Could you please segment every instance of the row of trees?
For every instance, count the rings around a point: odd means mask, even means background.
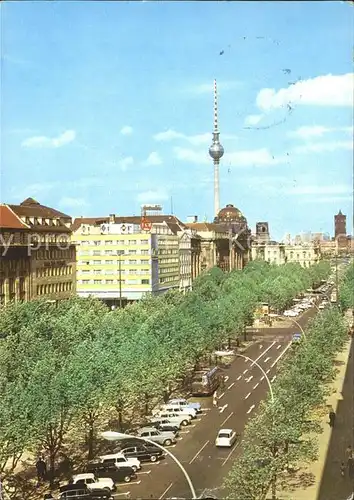
[[[252,324],[254,310],[259,302],[268,302],[276,308],[285,306],[299,293],[327,276],[330,267],[324,262],[306,270],[293,263],[277,267],[263,262],[252,262],[243,270],[225,274],[218,268],[199,276],[192,291],[185,295],[176,292],[155,298],[149,297],[122,310],[110,311],[97,300],[73,298],[55,306],[41,301],[11,304],[0,310],[0,394],[2,407],[0,414],[0,472],[15,467],[25,450],[45,450],[53,473],[58,454],[63,450],[69,431],[79,429],[87,437],[89,456],[92,456],[98,427],[106,426],[109,419],[116,418],[121,427],[128,407],[136,412],[148,412],[152,404],[167,394],[176,381],[197,365],[199,361],[230,338],[236,338],[246,325]]]
[[[339,293],[339,302],[343,310],[344,309],[354,309],[354,262],[352,262],[348,268],[341,282]]]
[[[292,478],[297,464],[311,462],[317,458],[317,439],[313,437],[322,430],[315,416],[316,409],[323,406],[329,393],[328,385],[335,375],[334,361],[338,352],[342,349],[347,337],[347,326],[339,309],[334,306],[319,315],[309,325],[306,336],[299,344],[295,344],[281,366],[277,381],[273,383],[274,401],[269,398],[262,404],[258,413],[250,422],[245,430],[242,455],[236,460],[225,482],[225,486],[229,493],[228,499],[259,500],[264,499],[270,487],[272,488],[272,499],[276,498],[277,485],[286,488]],[[353,307],[354,274],[352,265],[345,277],[340,292],[341,301],[344,308]]]

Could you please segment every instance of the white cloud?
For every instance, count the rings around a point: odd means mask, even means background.
[[[122,171],[126,171],[128,167],[134,164],[134,160],[133,157],[129,156],[130,157],[123,158],[123,159],[119,161],[119,165]]]
[[[298,137],[302,139],[305,139],[315,137],[320,137],[334,129],[326,127],[323,126],[313,125],[311,126],[304,126],[300,127],[294,131],[289,132],[288,135],[292,137]]]
[[[312,125],[308,126],[303,126],[293,131],[288,132],[289,137],[297,137],[303,139],[310,139],[314,137],[322,137],[324,134],[332,132],[338,132],[353,133],[353,127],[328,127],[317,125]]]
[[[150,154],[144,163],[144,165],[149,166],[158,166],[162,164],[162,160],[160,156],[157,152],[151,152]]]
[[[44,136],[36,136],[25,139],[22,143],[22,147],[31,148],[58,148],[74,141],[76,137],[76,132],[73,130],[67,130],[62,134],[57,137],[53,138],[48,137]]]
[[[303,153],[316,153],[333,152],[339,150],[353,150],[353,141],[333,141],[331,142],[325,142],[311,143],[301,146],[295,147],[293,152],[305,154]]]
[[[265,148],[260,149],[230,152],[225,154],[221,161],[224,165],[226,164],[232,166],[261,166],[274,165],[285,162],[287,158],[283,156],[275,157]],[[174,147],[175,157],[179,160],[196,164],[212,164],[212,160],[209,156],[207,151],[195,151],[190,149]]]
[[[256,115],[248,115],[245,119],[245,125],[248,126],[254,126],[258,124],[262,119],[264,115],[263,114],[260,114]]]
[[[88,205],[87,203],[84,199],[80,198],[66,197],[64,197],[60,200],[59,205],[61,206],[71,208],[85,207]]]
[[[143,203],[155,203],[161,201],[168,200],[169,196],[165,189],[160,188],[162,189],[153,190],[149,190],[144,192],[139,193],[136,198],[138,202]]]
[[[191,86],[188,89],[189,92],[200,95],[205,94],[212,94],[214,90],[214,81],[208,82]],[[231,90],[237,88],[242,84],[238,81],[221,81],[217,83],[218,91],[223,90],[221,91],[226,91]]]
[[[168,129],[168,130],[158,133],[153,136],[154,140],[158,141],[159,142],[165,142],[181,138],[185,138],[185,135],[181,133],[175,131],[171,129]]]
[[[120,131],[121,134],[124,135],[131,135],[133,132],[133,128],[130,126],[127,125],[123,127]]]
[[[285,191],[289,194],[300,195],[332,195],[347,194],[352,192],[351,186],[345,185],[336,185],[332,185],[324,186],[313,185],[299,186],[288,189]]]
[[[259,108],[265,111],[283,107],[289,104],[295,103],[303,105],[324,106],[353,106],[353,73],[339,75],[334,75],[330,74],[316,77],[306,80],[296,82],[295,84],[277,91],[273,88],[265,88],[260,91],[257,96],[256,102]]]

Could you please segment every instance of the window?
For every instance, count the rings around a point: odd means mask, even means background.
[[[149,250],[141,250],[141,254],[144,255],[149,255]]]
[[[99,246],[101,243],[101,241],[93,241],[93,243],[95,246]]]
[[[93,253],[94,256],[100,256],[101,254],[102,253],[98,250],[94,250]]]
[[[141,244],[148,244],[149,242],[149,240],[147,239],[143,239],[142,241],[141,239]]]
[[[113,253],[113,251],[111,250],[105,250],[105,255],[112,255]]]
[[[100,275],[101,274],[101,270],[99,270],[95,269],[93,272],[94,275]]]
[[[94,280],[94,284],[100,284],[103,282],[100,280]]]
[[[147,285],[151,282],[150,281],[149,279],[142,279],[141,282],[141,284],[146,285]]]
[[[134,255],[138,252],[135,250],[130,250],[127,252],[131,255],[133,255],[134,253]]]
[[[137,243],[136,240],[129,240],[128,244],[129,242],[129,245],[135,245]]]
[[[106,243],[106,245],[112,245],[113,243],[113,241],[111,240],[107,240]]]
[[[95,260],[93,261],[94,265],[101,265],[101,260]]]
[[[111,284],[109,285],[113,284],[114,281],[110,279],[108,279],[107,281],[106,279],[106,284]]]
[[[80,271],[82,272],[80,273],[85,274],[89,274],[90,272],[90,270],[87,270],[85,269]]]
[[[148,264],[149,263],[149,259],[141,259],[141,263],[144,264]]]
[[[133,265],[137,264],[137,260],[129,260],[129,264],[132,265]]]
[[[112,265],[113,264],[113,260],[106,260],[105,263],[107,265]]]

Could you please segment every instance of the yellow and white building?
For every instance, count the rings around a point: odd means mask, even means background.
[[[291,244],[272,242],[265,243],[261,242],[252,242],[252,247],[251,252],[252,256],[252,260],[260,259],[273,264],[279,265],[291,262],[298,263],[303,267],[309,267],[319,261],[321,257],[320,250],[318,244],[313,242],[314,243]]]
[[[181,281],[183,278],[183,286],[191,282],[191,257],[187,255],[188,251],[188,244],[182,227],[177,224],[176,219],[169,221],[167,216],[152,216],[152,227],[150,231],[143,231],[140,225],[141,217],[117,217],[113,214],[108,217],[102,218],[83,218],[75,219],[73,226],[73,238],[77,251],[77,294],[82,297],[94,296],[111,305],[118,305],[121,298],[123,302],[138,300],[148,293],[157,294],[162,293],[170,289],[181,288]],[[183,265],[183,276],[181,273]]]

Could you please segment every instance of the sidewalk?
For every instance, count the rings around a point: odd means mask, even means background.
[[[324,411],[320,418],[324,432],[318,436],[319,444],[319,455],[317,461],[305,466],[296,476],[293,486],[287,491],[278,491],[278,500],[346,500],[352,491],[352,486],[347,473],[343,479],[340,473],[340,463],[344,461],[345,451],[349,444],[353,445],[353,353],[354,343],[348,340],[342,352],[338,354],[336,364],[339,371],[332,385],[333,392],[327,401],[327,407],[333,407],[337,417],[335,426],[332,431],[328,424],[328,411]]]

